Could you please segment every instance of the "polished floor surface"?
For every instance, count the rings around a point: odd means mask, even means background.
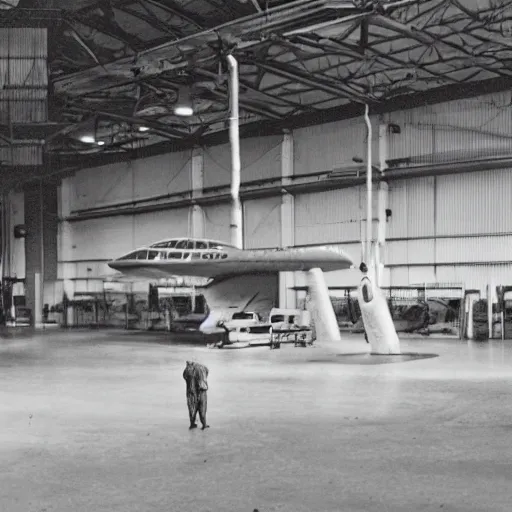
[[[475,343],[427,338],[402,342],[402,351],[435,354],[439,357],[380,364],[360,364],[361,357],[338,357],[321,348],[210,350],[199,346],[170,343],[167,334],[136,334],[119,331],[50,331],[39,333],[0,333],[0,512],[164,512],[254,512],[287,511],[291,512],[356,511],[374,512],[459,511],[470,512],[511,511],[512,500],[512,342]],[[189,431],[182,372],[186,358],[198,360],[210,367],[208,417],[211,429]],[[345,337],[341,352],[362,353],[368,347],[360,337]]]

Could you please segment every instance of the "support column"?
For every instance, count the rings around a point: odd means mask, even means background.
[[[314,322],[317,340],[321,346],[328,346],[329,342],[341,343],[341,336],[337,321],[330,298],[323,271],[319,268],[315,268],[307,271],[307,276],[309,291],[311,299],[310,304],[311,312]]]
[[[281,183],[283,190],[281,205],[281,247],[293,247],[295,243],[294,238],[295,223],[294,218],[294,197],[286,191],[286,186],[291,183],[294,172],[293,162],[294,158],[293,134],[289,131],[285,131],[283,138],[281,149]],[[295,276],[294,272],[280,272],[279,277],[279,304],[281,308],[285,308],[296,309],[296,292],[292,289],[295,284]]]
[[[192,152],[191,177],[192,198],[196,198],[202,196],[204,183],[204,171],[203,154],[201,148],[194,148]],[[205,237],[204,214],[202,207],[194,203],[191,207],[191,224],[190,233],[193,238],[201,238]]]
[[[42,252],[44,249],[44,242],[41,231],[42,214],[41,195],[39,184],[25,189],[25,222],[27,231],[27,235],[25,239],[26,263],[26,305],[32,310],[32,317],[36,324],[40,322],[42,302],[41,292],[42,288],[41,284],[42,272],[41,264],[42,262]]]
[[[15,226],[20,225],[24,225],[25,220],[24,207],[24,193],[11,191],[4,196],[6,217],[4,226],[5,232],[6,253],[5,257],[4,276],[17,279],[24,279],[26,270],[25,251],[25,245],[24,238],[15,238]]]
[[[58,279],[62,281],[62,295],[66,294],[69,300],[73,299],[75,290],[76,266],[72,263],[73,257],[73,233],[72,224],[66,220],[70,215],[75,191],[73,178],[64,178],[59,188],[58,214],[59,218],[58,241]],[[58,299],[62,300],[63,296]]]
[[[363,320],[363,322],[371,349],[371,354],[388,355],[395,355],[401,353],[399,340],[394,325],[386,300],[379,287],[372,283],[368,277],[364,277],[361,282],[358,291],[358,298]]]

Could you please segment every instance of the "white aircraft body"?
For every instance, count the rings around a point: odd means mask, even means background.
[[[277,273],[283,271],[309,271],[312,294],[316,299],[313,314],[317,328],[317,338],[322,325],[330,324],[330,336],[339,337],[339,330],[336,336],[337,325],[330,302],[322,271],[331,271],[350,268],[354,263],[343,251],[325,247],[242,250],[223,242],[205,239],[175,238],[154,243],[146,247],[142,247],[108,263],[110,267],[130,277],[148,279],[160,279],[176,275],[206,277],[212,279],[203,291],[210,313],[200,327],[203,332],[219,332],[219,322],[231,319],[233,312],[251,310],[265,317],[275,305],[278,294],[278,286]]]

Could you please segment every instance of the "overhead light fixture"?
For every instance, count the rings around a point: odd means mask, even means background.
[[[146,126],[139,126],[138,129],[139,132],[146,132],[150,130],[150,128]]]
[[[193,103],[192,99],[191,88],[187,86],[181,86],[178,91],[177,101],[174,106],[174,111],[175,115],[181,116],[185,117],[192,116],[194,112],[193,107]]]
[[[94,144],[96,142],[94,137],[91,135],[85,135],[80,137],[80,140],[84,143],[90,144]]]
[[[103,146],[105,143],[105,142],[100,140],[100,141],[97,142],[98,147],[99,146]]]
[[[193,109],[189,106],[178,106],[174,108],[174,113],[179,116],[189,116],[193,115]]]

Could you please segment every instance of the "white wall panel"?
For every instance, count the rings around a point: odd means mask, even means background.
[[[512,285],[512,264],[504,265],[494,265],[465,265],[441,266],[437,268],[437,276],[439,282],[445,282],[464,283],[466,289],[478,289],[482,292],[485,292],[487,284],[500,285]]]
[[[360,188],[355,187],[347,189],[335,190],[306,194],[300,194],[295,197],[295,245],[303,245],[325,243],[339,243],[345,241],[360,240],[361,208]]]
[[[399,124],[402,133],[390,135],[389,158],[393,159],[426,156],[436,153],[464,152],[474,154],[479,151],[500,154],[512,152],[512,140],[509,135],[512,131],[512,119],[509,108],[511,96],[509,91],[420,107],[403,111],[391,112],[384,117],[387,122]]]
[[[244,248],[260,248],[279,247],[281,239],[281,196],[260,199],[244,201]]]
[[[137,247],[150,244],[162,239],[184,236],[183,237],[191,236],[189,208],[179,208],[175,209],[163,210],[148,213],[133,215],[133,246]]]
[[[433,236],[435,232],[435,178],[431,177],[396,181],[391,182],[389,187],[388,208],[392,210],[392,215],[387,224],[387,238],[399,238]]]
[[[185,151],[183,152],[175,152],[142,159],[137,159],[132,162],[134,181],[133,187],[134,199],[144,199],[166,194],[173,194],[179,192],[187,191],[191,189],[191,151]]]
[[[190,190],[191,186],[190,178],[191,166],[191,151],[160,155],[143,159],[139,159],[78,171],[72,179],[73,183],[74,195],[71,200],[71,210],[77,210],[111,205],[139,199],[143,199]]]
[[[436,268],[432,265],[427,266],[413,266],[409,267],[408,272],[409,284],[413,285],[415,284],[443,282],[438,280],[437,275]],[[452,282],[451,280],[446,282]]]
[[[394,267],[390,268],[390,279],[389,286],[393,287],[415,285],[427,283],[433,283],[438,282],[436,276],[436,272],[433,265],[424,265],[420,266],[408,266]]]
[[[390,268],[390,286],[407,286],[410,284],[409,275],[409,267],[403,266],[405,267],[394,267]]]
[[[216,205],[208,206],[203,208],[205,219],[205,238],[223,241],[229,243],[230,243],[230,203],[224,203]]]
[[[24,192],[12,192],[6,196],[7,202],[8,213],[9,239],[10,246],[9,255],[10,259],[9,266],[11,276],[15,276],[19,279],[24,279],[26,275],[26,265],[25,242],[25,238],[14,238],[14,229],[16,225],[25,224],[25,196]]]
[[[438,177],[437,194],[437,235],[469,234],[512,233],[512,170],[504,169]]]
[[[133,171],[132,162],[122,163],[82,170],[77,172],[73,178],[74,184],[74,196],[71,200],[71,210],[79,210],[123,202],[131,199],[133,194]]]
[[[418,264],[425,263],[425,264],[434,263],[435,259],[435,239],[425,239],[423,240],[409,240],[391,241],[387,242],[385,249],[385,263],[389,265]]]
[[[493,149],[497,152],[508,152],[512,150],[512,140],[510,136],[512,129],[512,117],[509,109],[511,98],[510,90],[505,92],[473,98],[458,100],[433,106],[435,127],[435,150],[439,152],[445,152],[461,150],[468,150],[473,151]]]
[[[441,238],[437,239],[436,244],[436,263],[471,263],[500,262],[512,260],[512,236],[491,236],[489,237]]]
[[[71,260],[83,260],[112,259],[126,253],[134,248],[133,231],[133,220],[132,216],[116,216],[70,223],[72,243],[69,256]]]
[[[294,131],[294,173],[297,175],[325,171],[346,166],[354,166],[353,156],[365,157],[366,151],[365,146],[366,128],[363,118],[360,118],[302,128]],[[378,135],[378,131],[374,136]]]
[[[431,154],[433,150],[433,131],[430,118],[431,106],[426,106],[415,109],[393,112],[386,116],[387,122],[400,125],[401,134],[389,134],[389,149],[388,158],[391,160]]]
[[[241,182],[245,182],[271,178],[280,176],[282,136],[264,137],[241,139],[240,144],[241,172]],[[229,144],[209,147],[203,149],[204,161],[204,188],[229,185],[231,177],[231,150]]]

